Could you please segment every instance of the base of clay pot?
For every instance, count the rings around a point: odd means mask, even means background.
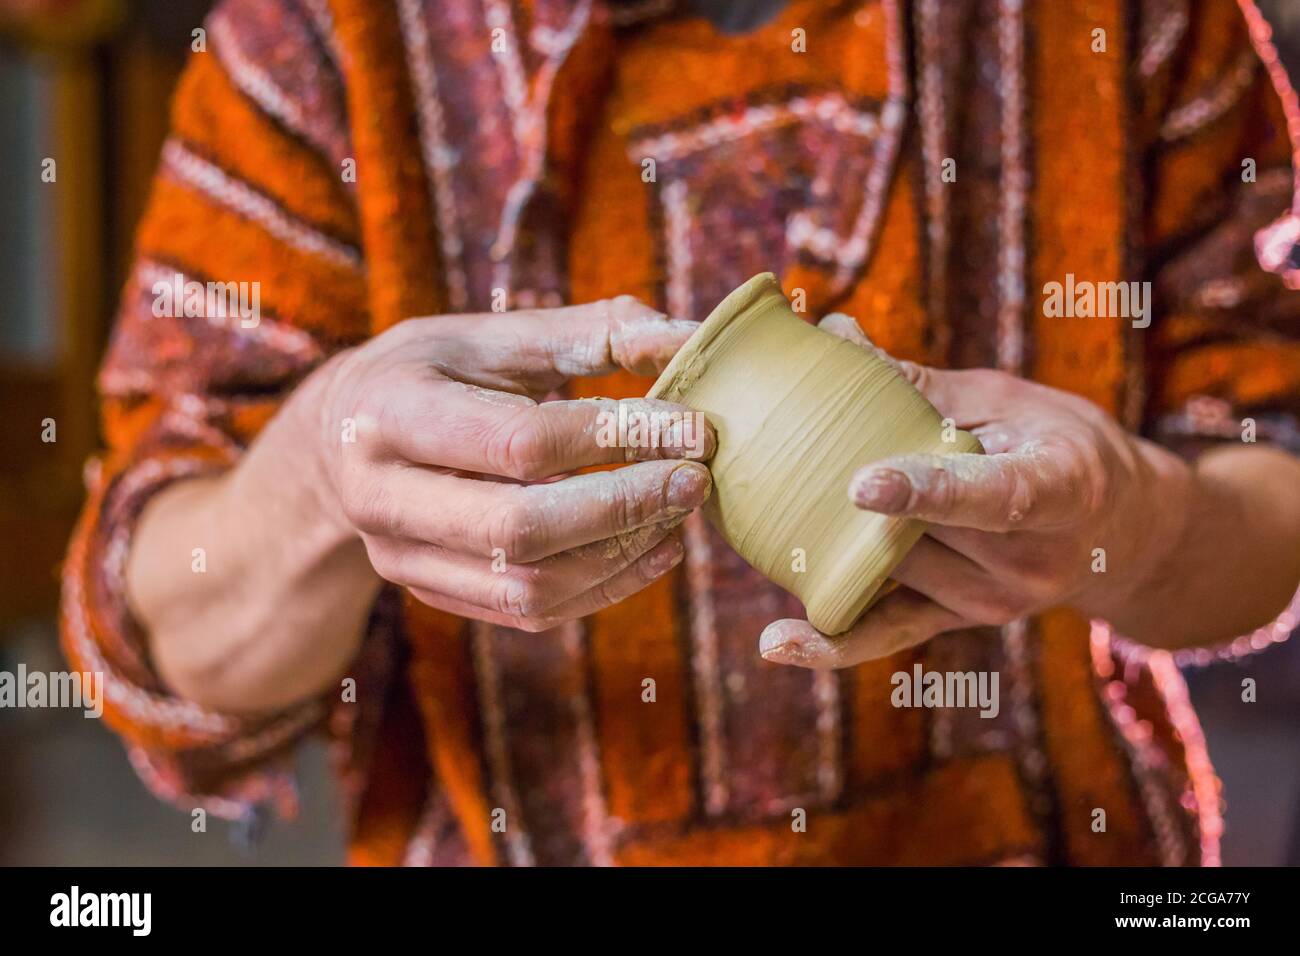
[[[758,570],[803,601],[811,623],[829,635],[845,631],[880,596],[889,575],[925,531],[923,523],[860,511],[846,497],[850,478],[861,467],[884,458],[907,453],[982,453],[976,438],[951,426],[888,362],[854,344],[813,327],[793,313],[773,274],[752,277],[718,305],[664,371],[647,396],[675,402],[704,413],[717,431],[718,449],[710,463],[715,490],[704,512],[730,545]]]

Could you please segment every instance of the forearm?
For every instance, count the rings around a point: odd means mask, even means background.
[[[315,433],[313,392],[320,384],[311,378],[302,384],[233,470],[217,478],[189,480],[165,488],[146,508],[136,528],[127,568],[127,591],[132,608],[146,630],[155,666],[171,690],[204,706],[230,713],[258,713],[276,710],[323,692],[338,676],[339,663],[355,654],[380,583],[368,560],[363,543],[330,502],[328,484],[314,463],[308,438]]]
[[[1280,450],[1265,447],[1233,446],[1213,450],[1200,457],[1185,480],[1170,477],[1171,494],[1162,500],[1177,517],[1169,554],[1125,596],[1121,606],[1106,615],[1120,633],[1153,646],[1169,648],[1207,645],[1226,641],[1269,623],[1283,610],[1300,585],[1300,461]],[[1185,497],[1177,493],[1179,484],[1185,485]]]

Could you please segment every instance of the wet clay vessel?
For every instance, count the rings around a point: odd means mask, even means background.
[[[728,543],[761,573],[802,600],[811,623],[826,634],[846,631],[883,592],[889,575],[925,531],[924,523],[862,511],[851,504],[847,491],[852,474],[869,463],[902,453],[983,453],[974,435],[945,425],[940,413],[893,367],[872,352],[802,321],[792,310],[774,275],[765,272],[750,279],[719,304],[668,365],[647,395],[702,411],[717,430],[717,451],[710,463],[715,488],[704,512]]]

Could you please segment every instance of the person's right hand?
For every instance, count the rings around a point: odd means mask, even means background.
[[[641,399],[541,400],[570,377],[602,374],[621,368],[640,374],[658,373],[694,330],[697,323],[670,319],[627,296],[573,307],[410,319],[338,357],[323,368],[319,431],[314,442],[325,483],[337,500],[337,512],[363,540],[375,572],[432,606],[467,617],[536,632],[593,612],[634,594],[677,564],[684,552],[675,526],[711,492],[708,469],[689,459],[708,459],[715,445],[711,428],[664,429],[650,447],[601,447],[602,413],[663,413],[656,423],[701,422],[680,406]],[[588,465],[637,462],[617,469],[570,476]]]

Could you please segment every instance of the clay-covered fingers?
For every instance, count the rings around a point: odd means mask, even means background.
[[[850,482],[849,497],[857,507],[886,515],[915,518],[939,524],[999,532],[1027,529],[1045,530],[1070,524],[1080,515],[1087,483],[1069,459],[1042,445],[1029,451],[990,455],[965,454],[904,456],[877,462],[858,471]]]
[[[399,539],[368,539],[367,544],[373,566],[384,579],[417,592],[438,593],[475,609],[478,618],[484,611],[517,621],[542,621],[554,619],[558,609],[592,593],[585,605],[595,609],[640,589],[668,571],[683,555],[679,539],[671,534],[677,524],[667,522],[648,526],[531,563],[517,564],[460,554],[431,545]],[[624,585],[635,585],[630,593]]]
[[[968,556],[927,535],[922,537],[891,574],[892,579],[953,611],[965,620],[981,625],[1001,625],[1020,618],[1034,609],[1030,596],[1007,586],[1006,582]],[[1000,536],[984,534],[985,538],[1004,538]]]
[[[672,403],[648,399],[602,399],[560,400],[537,403],[525,397],[455,381],[443,380],[394,393],[380,423],[379,456],[524,481],[541,480],[594,465],[665,459],[708,459],[716,446],[715,434],[703,415]]]
[[[437,591],[414,587],[408,589],[416,598],[433,607],[461,616],[531,632],[543,631],[568,621],[587,616],[630,597],[667,572],[681,561],[684,552],[679,533],[674,531],[634,563],[576,597],[548,609],[539,616],[526,617],[515,614],[489,610]]]
[[[832,636],[822,634],[806,621],[787,619],[774,622],[763,631],[759,643],[760,654],[770,662],[821,670],[845,668],[887,656],[929,640],[939,634],[970,625],[960,615],[903,586],[883,598],[847,632]]]
[[[484,481],[412,466],[389,466],[370,474],[365,485],[347,496],[349,519],[361,531],[374,536],[401,537],[463,554],[524,564],[650,525],[679,519],[705,502],[712,486],[708,469],[696,462],[654,461],[633,464],[616,470],[572,476],[547,483],[528,485]]]
[[[438,368],[453,377],[489,387],[511,390],[522,384],[531,391],[545,391],[572,377],[606,374],[621,369],[643,375],[657,375],[698,327],[696,322],[671,318],[627,295],[580,305],[465,316],[439,317],[424,321],[438,341],[435,359]]]
[[[550,345],[552,366],[569,376],[597,375],[621,369],[646,376],[659,373],[698,327],[696,322],[671,318],[643,304],[630,295],[530,314],[527,321],[536,323],[539,336]]]

